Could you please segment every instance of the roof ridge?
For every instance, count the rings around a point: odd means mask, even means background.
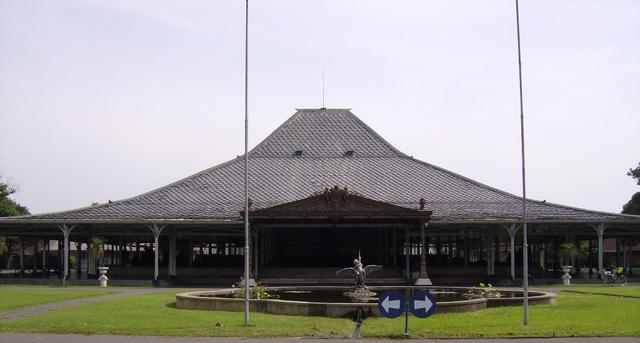
[[[522,197],[500,189],[493,187],[449,170],[418,159],[412,158],[415,161],[449,174],[462,180],[473,183],[477,185],[510,197],[517,201],[521,201]],[[553,203],[545,200],[542,201],[531,198],[526,198],[527,202],[533,202],[538,204],[580,211],[590,213],[594,213],[618,216],[632,218],[640,218],[640,215],[632,215],[587,209],[571,206]]]
[[[368,125],[363,121],[349,109],[345,112],[351,116],[363,127],[368,131],[373,134],[374,137],[376,138],[389,148],[394,152],[400,157],[403,157],[410,158],[410,156],[404,153],[396,148]]]
[[[275,136],[275,134],[285,127],[296,118],[300,116],[301,110],[297,109],[296,108],[296,112],[292,115],[274,130],[265,138],[261,141],[248,152],[249,156],[250,156],[259,148],[263,146]],[[240,157],[244,157],[243,153]]]
[[[554,207],[564,208],[579,211],[591,213],[595,213],[623,217],[634,219],[640,219],[640,215],[634,215],[630,214],[618,213],[603,211],[587,209],[567,205],[557,204],[552,202],[548,202],[546,201],[536,201],[539,203],[544,205],[548,205]]]
[[[164,190],[178,184],[206,173],[236,162],[240,157],[235,158],[205,169],[170,183],[162,186],[137,195],[131,197],[103,203],[95,205],[90,205],[73,209],[58,211],[47,212],[23,216],[19,217],[28,218],[36,218],[40,216],[54,215],[68,213],[90,209],[95,209],[119,204],[131,201],[134,201],[144,197]],[[17,218],[16,216],[11,218]]]
[[[256,183],[254,201],[277,204],[302,199],[306,192],[315,191],[315,187],[344,184],[372,199],[391,203],[414,204],[415,198],[424,197],[439,211],[433,216],[435,221],[475,220],[484,219],[499,220],[517,218],[522,197],[488,185],[444,168],[415,158],[400,151],[348,109],[323,109],[299,109],[248,152],[254,161],[250,167],[257,172],[251,176]],[[170,183],[135,196],[111,202],[68,210],[13,217],[28,221],[52,219],[60,223],[106,218],[117,220],[139,220],[151,223],[169,218],[201,219],[212,218],[237,218],[237,206],[242,206],[240,177],[243,173],[242,162],[245,155],[241,155]],[[593,223],[630,221],[640,223],[640,216],[597,211],[527,199],[532,208],[531,219],[548,220],[589,220]],[[304,149],[310,153],[295,157],[294,150]],[[441,205],[447,203],[472,204],[463,206]],[[353,159],[346,153],[351,150],[357,151]],[[506,204],[509,206],[487,206],[487,204]]]

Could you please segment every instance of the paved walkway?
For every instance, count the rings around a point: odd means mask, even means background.
[[[122,291],[118,293],[92,297],[73,299],[20,308],[13,309],[8,311],[0,312],[0,320],[7,320],[24,318],[33,316],[44,313],[81,305],[104,301],[136,295],[148,293],[151,291],[144,289],[132,290]]]
[[[0,336],[0,343],[25,343],[30,342],[65,343],[201,343],[205,342],[228,343],[284,342],[299,343],[344,343],[346,339],[318,339],[296,338],[272,339],[260,338],[256,339],[234,338],[213,338],[209,337],[197,338],[158,337],[142,336],[117,336],[95,335],[74,335],[42,334],[22,334],[2,333]],[[640,338],[630,337],[596,337],[584,338],[537,338],[515,339],[435,339],[412,339],[411,342],[452,343],[488,343],[497,341],[501,343],[597,343],[601,342],[622,343],[636,343],[640,342]],[[370,342],[390,342],[390,339],[380,340],[370,340],[366,339],[361,341]]]
[[[14,309],[6,311],[0,312],[0,320],[7,320],[24,318],[34,316],[43,313],[64,309],[81,305],[99,302],[144,294],[158,292],[167,292],[184,290],[184,288],[126,288],[108,288],[109,291],[117,291],[118,293],[92,297],[73,299]],[[16,289],[25,290],[30,289],[45,290],[48,288],[38,287],[7,287],[0,289]],[[95,291],[96,287],[75,287],[66,289],[70,290],[91,290]],[[59,290],[62,288],[49,288],[53,290]]]

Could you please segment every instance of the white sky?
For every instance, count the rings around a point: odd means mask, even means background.
[[[0,0],[0,174],[20,187],[15,198],[35,213],[73,208],[137,195],[235,157],[243,152],[243,57],[244,1],[70,0]],[[251,0],[250,41],[250,146],[257,144],[300,107],[321,107],[322,69],[326,72],[326,107],[348,107],[396,147],[413,156],[515,194],[520,194],[519,125],[514,2],[510,0],[456,1]],[[528,192],[532,198],[586,208],[618,212],[638,188],[625,173],[640,160],[640,1],[595,1],[521,0],[528,181]]]

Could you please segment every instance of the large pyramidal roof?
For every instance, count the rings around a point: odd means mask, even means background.
[[[415,159],[397,150],[347,109],[300,109],[276,130],[250,152],[250,196],[255,208],[265,208],[305,198],[328,187],[338,185],[367,198],[411,208],[417,207],[420,198],[426,199],[428,209],[433,210],[432,223],[472,223],[515,222],[521,217],[521,199],[513,195],[482,184],[430,164]],[[201,172],[169,185],[129,199],[75,210],[14,218],[23,221],[116,222],[132,223],[153,221],[230,222],[238,221],[243,204],[243,158],[237,158]],[[528,207],[532,222],[638,222],[638,217],[583,210],[531,200]]]

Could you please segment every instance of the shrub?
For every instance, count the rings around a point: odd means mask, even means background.
[[[249,287],[249,299],[273,299],[280,297],[276,294],[272,293],[265,287],[258,281],[254,287]],[[244,279],[243,281],[242,277],[240,281],[233,285],[233,288],[237,288],[238,290],[234,295],[235,298],[244,298],[245,294],[244,283]]]

